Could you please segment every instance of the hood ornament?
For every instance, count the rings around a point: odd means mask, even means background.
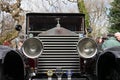
[[[60,18],[56,18],[57,22],[56,28],[57,26],[58,30],[61,26],[59,22],[60,20]]]

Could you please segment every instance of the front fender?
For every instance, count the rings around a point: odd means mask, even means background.
[[[11,80],[9,79],[14,80],[24,80],[24,62],[21,55],[19,55],[21,54],[17,52],[17,51],[5,46],[1,45],[0,46],[0,61],[1,59],[0,66],[0,80]]]
[[[120,74],[119,71],[120,73],[120,47],[113,47],[111,48],[110,48],[101,53],[99,57],[98,56],[97,65],[97,74],[98,80],[120,80],[120,76],[119,78]]]

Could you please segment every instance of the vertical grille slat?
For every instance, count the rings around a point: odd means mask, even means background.
[[[58,67],[60,67],[64,70],[70,70],[68,69],[72,70],[73,73],[79,73],[80,71],[80,69],[79,56],[76,48],[78,40],[79,40],[79,36],[77,34],[75,35],[41,35],[38,37],[36,38],[39,38],[43,43],[44,49],[42,54],[38,59],[38,63],[37,67],[38,73],[45,73],[48,72],[46,71],[50,69],[54,70]]]

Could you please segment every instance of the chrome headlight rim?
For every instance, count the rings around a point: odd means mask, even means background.
[[[31,38],[29,38],[25,40],[22,46],[22,48],[21,48],[24,55],[29,58],[37,58],[42,54],[43,50],[43,46],[42,41],[37,38],[33,37]],[[40,48],[41,47],[39,54],[35,55],[37,56],[32,56],[28,55],[26,51],[25,52],[25,47],[27,43],[30,39],[33,39],[39,42],[41,44]]]
[[[79,40],[77,44],[77,50],[80,56],[80,57],[85,58],[92,58],[96,55],[98,51],[98,47],[96,42],[94,42],[96,41],[91,38],[86,37],[88,38],[83,38],[79,39]],[[94,52],[94,53],[90,55],[85,55],[81,53],[83,52],[81,52],[79,47],[81,46],[81,42],[84,41],[87,40],[88,40],[89,43],[89,41],[94,44],[95,47]],[[83,46],[83,45],[82,44],[82,46]]]

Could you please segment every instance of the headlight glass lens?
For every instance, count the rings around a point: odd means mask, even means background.
[[[24,43],[22,48],[23,52],[27,57],[34,58],[39,56],[40,55],[43,48],[42,42],[38,39],[36,38],[30,38],[28,39],[24,42]]]
[[[80,55],[81,56],[85,58],[90,58],[94,56],[96,54],[97,50],[97,46],[96,42],[92,39],[88,38],[83,38],[85,39],[82,39],[78,42],[77,49],[78,47],[78,51]]]

